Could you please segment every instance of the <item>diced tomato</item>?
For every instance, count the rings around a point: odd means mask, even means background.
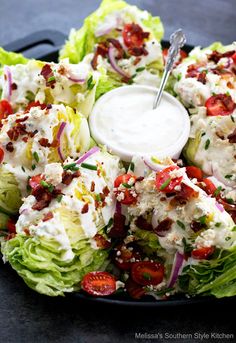
[[[199,181],[202,181],[203,177],[203,173],[201,169],[197,167],[193,166],[187,166],[186,168],[186,172],[189,178],[191,179],[195,178]]]
[[[232,56],[231,58],[233,59],[235,65],[236,63],[236,51]]]
[[[32,192],[34,192],[43,186],[41,186],[41,180],[42,182],[43,178],[42,174],[37,174],[39,175],[32,176],[29,180],[29,185],[32,189]]]
[[[142,47],[144,43],[144,39],[149,37],[149,33],[148,32],[144,32],[142,28],[137,24],[131,23],[132,24],[127,24],[125,25],[122,33],[125,45],[129,48],[138,48]]]
[[[4,151],[0,146],[0,162],[1,164],[4,158]]]
[[[212,195],[213,195],[217,188],[210,179],[206,178],[205,177],[202,181],[202,184],[200,186],[207,194]]]
[[[30,111],[31,108],[36,107],[40,107],[42,110],[46,108],[47,106],[46,104],[42,104],[38,101],[35,102],[35,101],[31,102],[30,102],[26,108],[25,111],[26,112]]]
[[[145,261],[141,262],[138,262],[133,264],[131,270],[131,276],[134,281],[138,284],[142,285],[143,286],[152,285],[156,285],[161,283],[164,277],[164,266],[160,263],[156,262]]]
[[[90,272],[85,275],[81,283],[82,289],[91,295],[96,296],[107,296],[115,292],[116,290],[116,281],[113,275],[109,274],[108,272],[96,271],[94,272]]]
[[[125,286],[128,294],[134,299],[139,299],[145,295],[145,288],[142,286],[141,286],[135,282],[129,277],[130,278],[126,281]]]
[[[182,176],[173,178],[170,177],[170,172],[171,172],[180,168],[177,166],[171,166],[164,169],[156,174],[156,186],[158,190],[163,192],[166,193],[171,193],[175,191],[175,187],[181,184],[181,182],[183,178]]]
[[[16,230],[15,221],[14,221],[11,219],[9,219],[7,223],[7,228],[10,234],[15,234],[16,232]]]
[[[0,120],[7,118],[8,115],[13,114],[13,110],[11,105],[8,101],[3,99],[3,100],[0,101]]]
[[[118,189],[114,191],[116,195],[117,196],[122,193],[123,193],[123,199],[119,201],[123,204],[128,205],[134,204],[136,201],[136,197],[133,196],[133,194],[131,194],[131,190],[130,189],[131,187],[128,182],[131,178],[134,179],[134,184],[136,180],[136,178],[134,175],[128,174],[124,174],[119,176],[118,176],[114,182],[114,187]],[[122,185],[124,185],[125,186],[121,189],[123,190],[118,190],[119,186]]]
[[[203,247],[196,249],[193,250],[191,254],[193,258],[198,259],[206,259],[210,257],[213,253],[215,249],[215,248],[211,246],[212,247]]]
[[[219,116],[217,115],[224,116],[229,115],[233,112],[236,107],[236,105],[232,99],[233,98],[229,95],[223,94],[220,94],[212,96],[206,101],[205,106],[207,109],[207,115],[210,116]]]

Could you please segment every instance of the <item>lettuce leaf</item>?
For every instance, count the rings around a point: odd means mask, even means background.
[[[28,60],[28,59],[23,56],[22,54],[13,52],[9,52],[5,50],[1,47],[0,48],[0,72],[4,65],[11,65],[22,64],[26,64]]]
[[[190,265],[186,266],[183,270],[181,275],[179,278],[179,286],[182,291],[191,295],[212,295],[218,298],[236,296],[236,247],[234,247],[229,250],[219,251],[213,259],[200,261],[198,264]]]
[[[0,211],[1,211],[7,214],[16,214],[18,211],[22,203],[20,190],[19,190],[18,186],[18,182],[16,181],[15,177],[12,173],[8,172],[4,165],[0,168]]]
[[[107,256],[107,251],[99,249],[95,250],[91,248],[89,241],[85,239],[80,240],[78,249],[73,260],[68,262],[63,260],[62,253],[58,247],[58,242],[44,238],[28,237],[19,233],[16,237],[2,244],[2,252],[5,258],[23,279],[28,286],[38,292],[50,296],[63,296],[66,292],[78,291],[80,288],[80,282],[83,276],[87,273],[94,270],[103,269],[104,262]]]

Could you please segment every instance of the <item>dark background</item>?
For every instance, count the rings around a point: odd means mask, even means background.
[[[126,308],[96,305],[92,303],[85,303],[75,297],[57,298],[49,298],[41,296],[27,288],[21,280],[9,266],[0,264],[0,342],[28,343],[35,342],[79,343],[142,342],[149,342],[158,340],[135,340],[135,332],[162,334],[164,338],[166,333],[172,334],[185,333],[195,335],[199,333],[214,334],[211,338],[201,340],[205,342],[229,342],[229,340],[215,338],[214,333],[235,334],[233,342],[236,342],[235,315],[236,300],[209,302],[193,305],[151,309]],[[150,11],[156,15],[160,15],[165,26],[165,38],[168,39],[169,35],[177,28],[182,27],[187,35],[189,44],[206,46],[215,41],[221,41],[226,44],[236,39],[236,0],[157,0],[134,1],[129,2]],[[67,35],[71,27],[80,27],[84,18],[99,5],[100,0],[22,0],[0,0],[0,46],[4,46],[11,42],[24,37],[39,30],[58,30]],[[176,339],[172,338],[168,342],[189,342],[189,339]],[[38,50],[32,51],[27,55],[38,54]],[[200,339],[192,338],[191,342],[201,342]],[[42,46],[40,52],[47,50],[48,46]],[[159,343],[168,341],[160,338]]]

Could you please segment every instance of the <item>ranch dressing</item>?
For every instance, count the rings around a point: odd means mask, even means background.
[[[156,90],[155,88],[144,86],[124,86],[108,93],[98,100],[92,112],[90,119],[90,125],[93,138],[99,143],[104,144],[114,153],[119,155],[123,160],[128,161],[135,155],[145,156],[152,155],[163,157],[169,156],[172,157],[182,149],[189,135],[189,118],[186,111],[179,102],[167,93],[164,94],[159,106],[154,111],[152,107]]]

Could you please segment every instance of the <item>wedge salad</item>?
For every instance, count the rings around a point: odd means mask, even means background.
[[[90,133],[89,118],[95,103],[104,94],[115,88],[134,84],[158,87],[163,72],[167,50],[162,48],[163,26],[160,19],[121,0],[103,0],[98,10],[88,16],[79,30],[73,29],[59,54],[59,61],[47,62],[27,59],[22,55],[0,49],[0,236],[3,261],[10,264],[29,287],[42,294],[50,296],[62,296],[68,293],[81,292],[91,296],[108,296],[141,299],[165,300],[173,298],[177,295],[192,297],[200,296],[229,297],[236,295],[236,43],[226,46],[217,42],[206,48],[196,47],[188,54],[182,50],[166,89],[180,101],[188,111],[191,123],[190,135],[179,159],[173,160],[169,157],[148,156],[133,156],[131,163],[124,162],[104,146],[97,144]]]

